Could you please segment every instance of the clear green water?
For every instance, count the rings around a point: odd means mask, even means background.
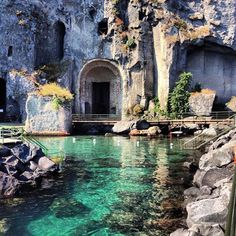
[[[45,138],[39,139],[48,147],[65,151],[67,158],[63,164],[61,173],[57,176],[43,181],[42,188],[23,192],[18,198],[11,200],[0,200],[0,219],[7,219],[9,230],[5,235],[14,235],[53,236],[76,236],[85,235],[104,236],[109,235],[113,236],[124,235],[150,235],[165,236],[179,226],[183,213],[181,209],[182,193],[191,181],[191,175],[182,166],[183,162],[191,158],[191,154],[179,149],[179,140],[174,141],[172,149],[167,139],[151,140],[144,138],[110,137],[93,136],[80,136],[76,137],[56,138]]]

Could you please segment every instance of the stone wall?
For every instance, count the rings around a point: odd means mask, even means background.
[[[225,103],[230,100],[231,97],[236,94],[236,86],[233,81],[236,79],[236,63],[235,61],[236,57],[236,53],[228,48],[221,47],[217,47],[213,45],[203,47],[197,47],[193,50],[189,51],[188,57],[188,61],[187,70],[192,72],[194,80],[193,81],[193,87],[195,83],[200,83],[202,86],[202,88],[210,88],[216,91],[217,97],[217,102],[221,103]]]
[[[220,100],[224,101],[235,92],[230,79],[234,78],[233,60],[235,56],[236,43],[235,36],[236,26],[235,22],[236,16],[235,4],[234,0],[205,1],[162,0],[155,2],[147,0],[141,1],[130,1],[120,0],[117,4],[109,0],[81,0],[23,1],[2,0],[0,13],[0,78],[8,80],[11,69],[32,71],[44,64],[57,63],[62,60],[70,62],[65,83],[59,82],[70,89],[75,95],[73,111],[77,113],[85,112],[83,99],[80,93],[86,88],[80,76],[85,66],[94,60],[109,61],[119,73],[120,98],[118,102],[111,99],[110,104],[116,103],[117,111],[124,114],[133,106],[139,103],[146,104],[149,97],[158,95],[162,107],[166,106],[167,98],[177,79],[180,72],[187,69],[194,73],[194,82],[200,82],[211,89],[216,89]],[[203,47],[198,53],[198,48],[208,43],[223,46],[224,56],[218,46],[212,48],[210,52]],[[113,82],[114,77],[108,72],[105,77],[110,77]],[[18,102],[23,104],[24,95]],[[214,78],[216,83],[207,82]],[[24,119],[24,115],[21,110],[19,114]],[[21,94],[25,94],[28,90],[23,90]],[[229,54],[225,47],[230,48]],[[134,45],[128,46],[134,40]],[[197,62],[201,62],[197,69]],[[117,92],[113,92],[114,98]],[[8,82],[9,91],[11,87]],[[224,69],[218,70],[219,67]]]

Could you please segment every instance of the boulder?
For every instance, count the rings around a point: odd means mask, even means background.
[[[206,172],[203,176],[201,181],[200,186],[208,186],[212,188],[214,187],[215,183],[232,175],[233,174],[230,170],[226,169],[214,168],[216,169],[211,169]]]
[[[0,146],[0,161],[2,157],[6,157],[11,155],[11,149],[7,148],[9,147],[4,146]]]
[[[200,193],[200,192],[199,188],[193,187],[191,187],[187,189],[184,191],[184,196],[189,197],[193,198],[191,197],[197,197]]]
[[[190,111],[199,116],[208,116],[211,114],[213,106],[214,100],[215,100],[216,92],[214,91],[206,90],[209,91],[208,93],[204,92],[205,90],[201,92],[192,93],[189,99],[189,103]]]
[[[46,171],[50,171],[50,170],[54,171],[57,167],[55,163],[48,158],[44,156],[40,157],[36,157],[32,160],[37,166],[40,170]]]
[[[207,236],[224,236],[224,231],[223,231],[221,226],[218,224],[213,225],[209,224],[195,224],[189,229],[189,233],[190,235]]]
[[[211,136],[209,137],[213,136],[211,137],[217,136],[217,132],[215,128],[207,128],[209,129],[205,129],[200,133],[205,136]]]
[[[211,223],[212,225],[217,224],[224,224],[226,220],[227,214],[227,209],[229,201],[230,200],[223,197],[218,197],[220,198],[210,199],[205,199],[191,203],[188,204],[186,208],[188,213],[187,222],[188,227],[192,227],[195,224],[200,224]]]
[[[130,130],[134,129],[136,121],[121,121],[117,122],[113,127],[112,130],[114,133],[121,134],[127,134],[131,131]]]
[[[174,232],[169,235],[171,236],[189,236],[189,231],[186,229],[180,228],[182,229],[178,229]]]
[[[230,110],[234,112],[236,112],[236,96],[232,96],[229,102],[227,104],[226,102],[226,107]]]
[[[207,170],[212,168],[225,166],[229,164],[233,161],[234,155],[233,150],[231,149],[216,149],[218,150],[211,151],[207,153],[200,158],[199,164],[199,168],[203,170]]]
[[[24,165],[18,158],[13,155],[11,155],[11,156],[3,158],[2,160],[2,164],[6,165],[4,166],[9,166],[20,172],[22,172],[27,168]]]
[[[147,129],[149,130],[146,132],[148,132],[148,136],[155,136],[161,133],[161,129],[157,126],[153,126]]]
[[[115,124],[112,129],[113,132],[119,134],[127,134],[133,129],[141,130],[148,129],[150,127],[149,123],[145,120],[133,120],[131,121],[120,121]]]
[[[14,177],[2,172],[0,172],[0,198],[3,197],[8,197],[12,196],[16,193],[19,188],[19,181]]]
[[[32,159],[35,157],[39,157],[44,156],[43,152],[42,152],[41,148],[38,147],[34,145],[30,144],[21,144],[19,145],[18,145],[11,150],[13,155],[17,157],[22,163],[27,163]]]
[[[141,131],[136,129],[134,129],[130,131],[129,135],[132,136],[140,136],[144,134],[141,134]],[[145,135],[146,135],[146,134],[145,133]]]
[[[26,171],[22,173],[18,178],[19,181],[26,182],[34,182],[35,178],[34,173],[29,171]]]

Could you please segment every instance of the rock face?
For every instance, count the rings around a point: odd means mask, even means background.
[[[205,94],[200,92],[198,93],[194,93],[190,95],[189,101],[190,111],[199,116],[208,116],[211,114],[216,94],[215,93],[207,94]]]
[[[196,187],[192,187],[184,191],[187,206],[186,207],[188,215],[187,218],[187,224],[190,229],[180,229],[171,235],[180,235],[181,231],[185,235],[214,236],[216,235],[223,236],[228,212],[228,205],[230,200],[232,185],[232,179],[234,172],[234,164],[232,163],[235,155],[235,149],[236,129],[231,131],[227,134],[221,137],[214,143],[211,146],[208,153],[204,154],[201,158],[199,164],[199,168],[194,177],[194,183]]]
[[[42,135],[67,135],[70,133],[72,122],[72,114],[70,104],[66,107],[60,106],[58,110],[53,107],[52,102],[52,98],[48,97],[44,97],[33,95],[29,95],[26,105],[27,119],[25,128],[27,133]]]
[[[230,95],[236,93],[234,86],[230,86],[236,75],[234,67],[236,43],[235,37],[236,27],[234,23],[236,16],[235,4],[234,0],[221,0],[214,2],[201,0],[197,1],[173,0],[152,1],[146,0],[141,1],[79,0],[62,1],[54,0],[48,1],[44,0],[20,1],[1,0],[1,14],[0,38],[0,76],[2,83],[1,101],[6,101],[0,108],[10,114],[25,120],[25,105],[27,94],[34,89],[33,77],[35,70],[44,65],[57,64],[61,62],[69,62],[65,73],[60,73],[56,70],[51,70],[48,76],[44,76],[42,71],[42,84],[55,79],[61,85],[68,88],[75,93],[74,109],[76,113],[100,113],[94,109],[97,99],[93,99],[93,83],[105,83],[110,85],[109,90],[111,96],[106,96],[107,102],[105,108],[100,106],[104,112],[125,116],[129,109],[138,104],[146,106],[148,97],[158,96],[162,108],[166,106],[169,92],[173,87],[180,71],[189,71],[193,73],[193,86],[197,81],[204,87],[215,89],[220,103],[230,99]],[[16,76],[12,73],[13,69],[18,72]],[[107,91],[104,86],[100,91]]]
[[[23,185],[35,185],[40,178],[59,169],[58,166],[52,161],[45,156],[41,149],[35,146],[28,144],[21,144],[11,149],[9,155],[4,156],[0,156],[0,198],[13,196],[20,190]],[[7,150],[3,146],[0,150]]]

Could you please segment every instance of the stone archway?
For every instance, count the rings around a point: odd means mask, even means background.
[[[105,59],[95,59],[85,64],[81,71],[79,78],[79,98],[80,112],[83,114],[112,114],[121,115],[122,107],[122,82],[120,72],[115,63]]]

